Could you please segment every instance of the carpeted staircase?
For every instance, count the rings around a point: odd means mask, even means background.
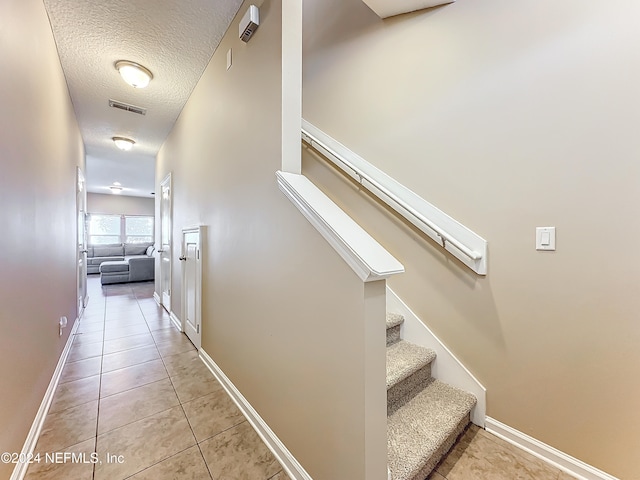
[[[476,399],[473,395],[431,377],[431,363],[437,355],[432,350],[403,341],[400,337],[400,327],[404,320],[402,316],[389,313],[387,317],[387,417],[388,465],[392,480],[424,480],[432,471],[453,445],[458,437],[470,422],[470,412],[476,403]]]

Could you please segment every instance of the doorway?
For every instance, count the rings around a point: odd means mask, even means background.
[[[201,302],[202,280],[202,245],[204,226],[195,227],[183,229],[182,234],[182,253],[180,257],[182,268],[182,307],[183,329],[185,333],[198,350],[201,348]]]
[[[79,319],[88,302],[87,289],[87,255],[88,251],[87,244],[86,213],[86,205],[87,201],[85,177],[80,167],[77,167],[76,196],[77,239],[77,314]]]
[[[158,252],[160,255],[160,277],[161,303],[167,312],[171,314],[171,279],[172,221],[172,180],[170,172],[161,183],[160,220],[160,248]]]

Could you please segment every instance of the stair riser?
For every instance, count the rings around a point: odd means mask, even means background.
[[[392,415],[397,409],[401,407],[409,401],[416,395],[429,385],[433,379],[431,377],[431,364],[428,364],[401,381],[387,390],[387,416]]]
[[[437,451],[432,455],[427,464],[416,474],[408,480],[424,480],[430,475],[439,463],[451,449],[455,444],[460,436],[464,433],[466,427],[470,424],[471,420],[470,415],[463,418],[449,437],[445,440]]]
[[[386,330],[386,345],[388,346],[393,344],[399,341],[400,339],[400,325],[397,325],[393,327]]]

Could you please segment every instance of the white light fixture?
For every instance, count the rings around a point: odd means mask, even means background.
[[[115,194],[119,194],[121,193],[123,189],[119,184],[117,186],[116,184],[117,182],[113,184],[115,185],[109,187],[112,193]]]
[[[115,63],[115,68],[118,70],[124,81],[135,88],[145,88],[153,78],[153,74],[148,69],[141,65],[134,62],[123,60],[121,60]]]
[[[122,150],[124,151],[128,151],[132,149],[132,148],[135,143],[135,141],[131,139],[123,137],[112,137],[112,139],[117,147]]]

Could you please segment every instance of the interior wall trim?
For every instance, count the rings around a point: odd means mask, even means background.
[[[561,451],[490,417],[486,417],[486,430],[491,433],[517,447],[529,453],[551,465],[575,477],[580,480],[619,480],[619,479]]]
[[[181,332],[183,332],[182,322],[181,321],[173,311],[171,311],[169,316],[171,321],[177,329]]]
[[[50,382],[35,417],[20,454],[21,458],[29,458],[33,453],[50,407],[64,367],[69,354],[74,337],[79,326],[79,320],[77,317],[75,322],[60,356]],[[14,468],[10,480],[23,480],[29,466],[29,462],[18,462]]]
[[[156,291],[154,291],[153,295],[153,299],[154,299],[158,306],[162,306],[160,297]]]
[[[305,470],[257,412],[207,353],[204,349],[199,349],[200,358],[223,387],[263,441],[271,451],[282,466],[289,477],[293,480],[312,480],[312,478]]]

